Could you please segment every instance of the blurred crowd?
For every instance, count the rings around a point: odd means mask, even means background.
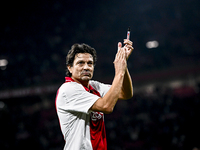
[[[105,115],[105,119],[108,147],[109,150],[175,150],[195,150],[200,148],[199,138],[200,132],[200,123],[198,119],[200,114],[200,84],[197,84],[195,87],[185,86],[177,88],[161,87],[156,87],[150,91],[141,91],[136,93],[132,99],[124,101],[123,100],[118,102],[112,114]],[[63,148],[64,144],[64,140],[60,128],[59,123],[55,109],[55,101],[54,103],[55,93],[43,96],[36,96],[20,98],[15,98],[3,101],[0,101],[0,119],[2,120],[0,126],[0,149],[4,150],[17,149],[23,150],[27,149],[32,150],[32,149],[49,150],[59,150]]]

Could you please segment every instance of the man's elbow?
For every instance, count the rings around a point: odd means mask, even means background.
[[[132,98],[134,94],[133,95],[133,90],[132,90],[128,98],[129,99],[131,99]]]
[[[133,90],[132,88],[128,99],[131,99],[132,98],[134,94]]]
[[[104,107],[103,113],[107,114],[111,114],[112,113],[114,108],[110,107]]]
[[[131,91],[131,92],[123,97],[123,100],[127,100],[132,98],[133,96],[133,91]]]
[[[132,88],[128,89],[129,90],[122,89],[121,93],[119,97],[119,100],[127,100],[132,98],[133,96],[133,88]]]
[[[132,98],[134,96],[128,96],[122,99],[123,100],[128,100]]]

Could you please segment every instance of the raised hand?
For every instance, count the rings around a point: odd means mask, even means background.
[[[132,52],[134,48],[132,46],[133,42],[127,39],[124,39],[124,42],[125,46],[124,46],[126,53],[126,59],[127,61]]]
[[[126,48],[124,47],[122,47],[122,43],[120,41],[118,44],[118,51],[115,57],[114,63],[115,67],[115,73],[118,74],[124,74],[127,66],[126,57]]]

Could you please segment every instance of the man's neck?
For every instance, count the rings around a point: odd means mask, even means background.
[[[81,84],[85,87],[89,88],[89,80],[85,81],[81,80],[82,81],[72,78],[74,77],[71,77],[74,81]]]

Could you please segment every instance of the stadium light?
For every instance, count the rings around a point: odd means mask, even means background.
[[[1,70],[5,70],[7,65],[8,65],[8,61],[5,59],[0,59],[0,66]]]
[[[157,48],[159,45],[158,41],[154,40],[155,41],[148,41],[146,44],[146,46],[148,49]]]

